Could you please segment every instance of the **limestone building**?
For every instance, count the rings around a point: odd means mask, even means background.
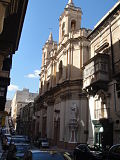
[[[9,115],[11,111],[11,104],[12,100],[7,100],[7,101],[5,105],[5,112],[6,110]]]
[[[105,147],[109,146],[113,144],[120,143],[120,1],[115,4],[115,5],[97,24],[94,29],[89,35],[87,38],[91,41],[91,52],[89,61],[84,65],[83,82],[83,88],[86,92],[88,94],[89,106],[90,113],[89,116],[89,135],[88,142],[91,143],[99,144],[100,146]]]
[[[31,103],[26,104],[24,107],[20,108],[20,113],[18,117],[17,115],[17,124],[16,131],[18,134],[27,135],[33,139],[34,139],[34,130],[35,126],[34,121],[35,117],[34,116],[34,102],[29,102]]]
[[[26,12],[28,1],[29,0],[0,0],[0,111],[4,111],[5,107],[6,100],[7,88],[10,84],[10,71],[12,64],[12,55],[15,54],[16,50],[18,49],[19,43],[20,38],[24,20]]]
[[[40,132],[42,137],[46,136],[52,144],[67,147],[67,148],[71,147],[78,142],[83,142],[83,143],[87,142],[88,138],[88,103],[86,95],[82,92],[82,78],[83,80],[82,72],[82,68],[84,64],[88,61],[90,55],[89,44],[89,40],[86,38],[91,31],[89,29],[81,28],[81,22],[82,12],[80,8],[75,6],[72,0],[69,0],[64,10],[59,19],[59,43],[54,41],[51,32],[48,39],[43,47],[42,58],[42,64],[40,76],[39,96],[35,99],[35,115],[37,116],[35,130],[36,137]]]
[[[33,93],[29,92],[29,89],[25,89],[25,87],[21,92],[20,90],[16,91],[16,92],[12,100],[11,105],[11,116],[16,130],[16,124],[17,126],[16,121],[16,120],[20,113],[20,109],[26,105],[31,102],[34,102],[35,97],[39,94],[35,93]]]

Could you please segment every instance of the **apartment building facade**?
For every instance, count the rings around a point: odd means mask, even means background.
[[[88,96],[89,106],[90,115],[89,113],[89,135],[88,142],[93,144],[94,143],[104,147],[109,146],[113,144],[120,143],[120,87],[120,1],[115,4],[115,5],[96,25],[94,29],[87,38],[91,41],[90,45],[91,45],[90,59],[86,63],[83,68],[83,89]]]
[[[10,84],[10,71],[12,64],[12,56],[18,48],[20,38],[24,20],[28,2],[28,0],[0,0],[0,111],[4,111],[5,107],[6,100],[7,88]]]
[[[25,89],[25,87],[21,92],[20,90],[16,91],[16,92],[12,100],[11,105],[11,116],[14,124],[15,130],[17,125],[16,120],[18,116],[19,118],[20,113],[20,109],[22,108],[31,102],[34,102],[35,97],[39,94],[35,93],[33,93],[29,92],[29,89]]]

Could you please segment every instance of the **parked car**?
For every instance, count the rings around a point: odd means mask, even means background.
[[[80,144],[77,146],[76,147],[73,152],[74,158],[74,160],[79,160],[83,159],[86,160],[102,160],[103,158],[102,152],[98,149],[100,148],[95,147],[97,146],[94,147],[87,144]]]
[[[109,150],[108,153],[107,160],[120,160],[120,144],[115,144],[117,145],[113,145]]]
[[[16,143],[18,144],[14,144],[16,148],[16,158],[21,159],[23,159],[25,152],[31,148],[30,144],[22,143]]]
[[[26,137],[28,136],[20,135],[15,135],[11,137],[11,142],[12,144],[17,143],[29,143],[30,142],[28,138]]]
[[[47,139],[42,139],[40,145],[40,147],[45,148],[49,148],[49,143]]]
[[[36,143],[37,146],[41,148],[49,148],[49,143],[47,139],[45,138],[39,138]]]
[[[46,151],[34,150],[30,150],[26,152],[24,156],[23,160],[73,160],[68,156],[66,156],[66,157],[62,154],[56,151]]]
[[[22,160],[26,151],[30,149],[31,149],[31,148],[30,144],[22,143],[17,143],[15,144],[11,144],[5,158],[6,159],[10,160],[8,159],[12,160],[12,158],[16,158],[17,159]]]

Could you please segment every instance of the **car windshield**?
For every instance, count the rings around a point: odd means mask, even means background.
[[[33,153],[33,157],[32,155],[33,160],[65,160],[63,156],[61,154],[57,153],[51,154],[47,152],[39,152],[37,153]]]

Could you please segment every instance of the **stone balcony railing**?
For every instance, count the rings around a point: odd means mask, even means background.
[[[76,30],[69,33],[69,38],[75,38],[80,37],[82,33],[81,30]]]
[[[83,89],[85,89],[90,88],[94,86],[95,88],[95,86],[99,88],[102,87],[104,87],[104,83],[105,84],[109,82],[109,55],[105,54],[97,54],[86,63],[83,68]]]
[[[67,41],[68,40],[77,38],[86,37],[90,34],[91,30],[90,30],[83,28],[79,28],[81,29],[71,31],[67,34],[64,35],[61,42],[60,42],[58,46],[58,51],[63,45],[64,47],[64,45]]]
[[[87,37],[88,35],[91,31],[84,28],[80,28],[82,29],[71,31],[69,34],[69,38],[74,38],[83,37]]]

